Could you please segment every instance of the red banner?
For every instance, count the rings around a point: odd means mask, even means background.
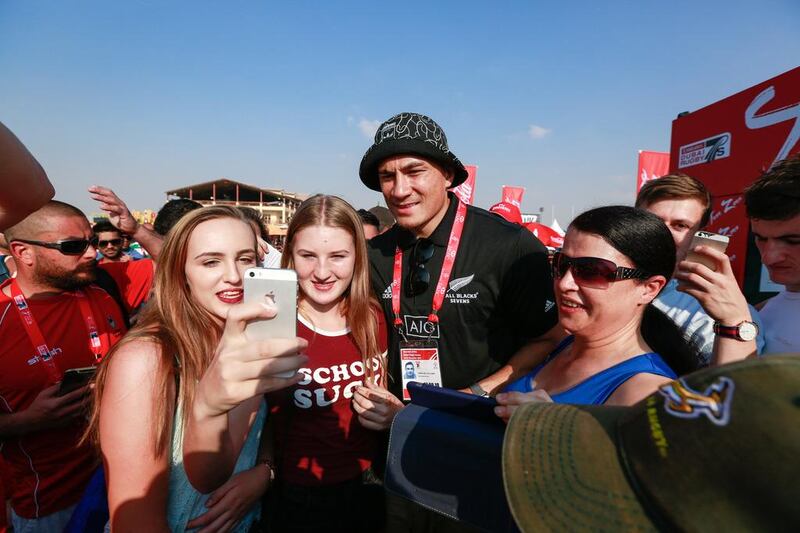
[[[475,186],[477,171],[477,166],[473,165],[464,165],[468,173],[468,178],[460,185],[452,189],[452,192],[463,202],[468,205],[473,205]]]
[[[777,161],[800,151],[800,67],[794,69],[706,107],[675,119],[672,128],[670,169],[674,172],[682,172],[701,180],[715,197],[738,194]]]
[[[702,181],[712,194],[714,208],[708,230],[727,233],[732,238],[728,250],[737,279],[742,283],[749,227],[741,195],[743,190],[776,162],[800,151],[800,66],[785,73],[698,110],[679,117],[672,122],[670,171],[685,173]]]
[[[743,194],[713,198],[712,205],[713,206],[710,220],[705,229],[712,232],[728,236],[731,240],[725,254],[729,256],[734,274],[739,281],[743,280],[747,247],[747,237],[749,226],[749,221],[746,215]]]
[[[665,175],[669,172],[670,155],[668,152],[657,152],[640,150],[638,153],[638,165],[636,193],[638,193],[642,186],[647,182]]]
[[[503,186],[502,191],[502,202],[510,203],[516,206],[521,209],[521,204],[525,190],[525,187],[511,186]]]

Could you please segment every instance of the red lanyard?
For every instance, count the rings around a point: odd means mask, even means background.
[[[438,312],[442,306],[456,256],[464,226],[467,209],[466,203],[457,200],[458,204],[445,255],[440,275],[433,298],[432,310],[427,319],[433,323],[438,323]],[[394,315],[394,325],[399,327],[402,323],[400,316],[400,293],[402,273],[402,251],[398,245],[395,255],[392,288],[392,307]]]
[[[32,343],[51,377],[55,381],[59,381],[62,377],[61,373],[56,366],[53,360],[53,356],[24,296],[14,280],[10,285],[11,294],[27,335]],[[89,347],[98,362],[102,357],[101,342],[92,311],[86,295],[81,291],[76,291],[74,296],[78,298],[79,307],[86,327],[89,338]]]
[[[90,306],[85,292],[81,290],[75,292],[75,297],[78,299],[78,303],[81,313],[89,338],[90,351],[94,354],[97,363],[103,358],[102,345],[97,327],[95,322],[93,313]]]

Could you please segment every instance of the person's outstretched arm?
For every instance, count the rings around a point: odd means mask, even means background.
[[[163,237],[148,227],[138,223],[123,200],[118,197],[111,189],[100,186],[89,187],[90,197],[100,203],[100,208],[108,214],[110,222],[121,231],[128,234],[144,248],[154,260],[156,260],[163,244]]]
[[[257,303],[242,303],[230,309],[222,337],[210,364],[197,386],[194,401],[191,407],[184,435],[183,459],[188,479],[199,492],[208,493],[217,489],[231,477],[235,464],[254,418],[263,394],[293,385],[301,380],[303,375],[299,373],[288,379],[275,375],[298,369],[307,362],[307,357],[297,354],[305,349],[307,342],[299,338],[250,341],[245,334],[245,327],[249,321],[274,317],[277,309]]]
[[[42,167],[14,134],[0,122],[0,192],[0,231],[7,229],[22,220],[29,214],[37,210],[54,197],[55,191]]]

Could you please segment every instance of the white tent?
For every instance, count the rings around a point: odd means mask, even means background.
[[[549,226],[560,235],[563,236],[565,235],[565,232],[554,217],[553,220],[552,224]]]

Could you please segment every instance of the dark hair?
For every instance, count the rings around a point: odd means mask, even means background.
[[[122,236],[122,231],[115,227],[110,221],[106,220],[100,220],[92,226],[92,230],[94,234],[102,232],[115,232]]]
[[[361,220],[362,224],[372,225],[373,226],[380,230],[380,222],[377,216],[370,212],[364,209],[360,209],[356,211],[358,215]]]
[[[381,206],[376,205],[368,210],[371,213],[375,215],[378,219],[380,223],[379,231],[383,232],[385,230],[395,224],[395,217],[388,208]]]
[[[704,209],[699,227],[703,228],[709,221],[712,208],[711,195],[702,182],[690,176],[680,173],[666,175],[648,182],[643,185],[637,196],[635,204],[636,208],[643,208],[663,200],[671,200],[694,199],[698,200]]]
[[[748,218],[767,220],[787,220],[800,214],[800,153],[790,158],[780,161],[743,191]]]
[[[187,199],[174,199],[165,203],[158,212],[153,223],[154,230],[160,235],[165,236],[169,231],[186,213],[202,207],[200,203]]]
[[[676,249],[672,235],[662,220],[657,216],[644,210],[626,206],[608,206],[590,210],[581,214],[572,221],[570,228],[586,233],[597,235],[619,252],[629,258],[635,267],[645,271],[650,275],[660,275],[669,280],[675,267],[676,257]],[[641,331],[646,342],[655,352],[659,353],[674,371],[679,375],[689,373],[697,368],[698,356],[698,349],[688,343],[675,323],[651,303],[645,309],[642,320]]]
[[[259,230],[259,237],[267,242],[269,235],[262,216],[256,209],[244,206],[237,206],[237,208],[245,217],[249,221],[256,224]]]

